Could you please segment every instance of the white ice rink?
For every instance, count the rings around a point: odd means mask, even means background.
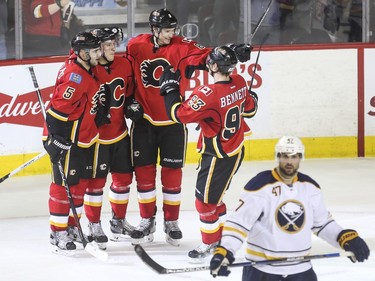
[[[13,177],[0,184],[0,281],[33,281],[52,280],[56,281],[85,280],[96,281],[113,280],[214,280],[208,271],[163,275],[159,275],[146,266],[135,254],[130,241],[118,243],[109,241],[107,251],[110,257],[106,263],[91,256],[82,249],[76,257],[65,257],[54,254],[50,251],[48,213],[48,197],[49,175],[41,176]],[[356,229],[369,245],[372,252],[369,260],[364,263],[352,263],[345,257],[315,260],[313,265],[320,281],[375,281],[375,158],[360,159],[308,159],[302,162],[300,171],[309,175],[321,185],[325,198],[325,202],[335,218],[343,227]],[[184,235],[180,247],[174,247],[166,244],[162,227],[162,214],[160,210],[157,215],[157,229],[154,242],[143,246],[153,258],[165,267],[172,268],[180,268],[196,266],[188,262],[187,252],[200,243],[198,217],[194,209],[194,187],[196,172],[196,165],[187,165],[184,171],[182,206],[180,225]],[[245,183],[258,172],[275,167],[275,161],[243,162],[224,199],[230,211],[234,208],[238,195]],[[135,188],[132,188],[129,208],[128,219],[132,224],[137,224],[139,220],[137,209]],[[337,252],[337,250],[318,238],[313,237],[313,254]],[[109,235],[110,208],[106,198],[108,189],[106,188],[102,219],[103,229]],[[233,268],[230,276],[218,280],[241,280],[241,268]],[[243,250],[236,253],[236,262],[243,262]],[[82,224],[85,233],[87,230],[87,219],[83,215]],[[158,206],[161,211],[161,198],[159,190],[158,199]]]

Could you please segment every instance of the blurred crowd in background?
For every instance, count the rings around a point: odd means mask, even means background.
[[[375,27],[375,1],[365,0],[231,0],[86,0],[0,0],[0,60],[59,55],[68,55],[70,39],[79,31],[100,27],[112,26],[116,25],[122,27],[126,34],[122,48],[126,47],[127,39],[141,33],[149,32],[148,15],[154,9],[165,7],[175,14],[179,22],[183,36],[193,39],[205,46],[212,46],[230,43],[250,42],[253,46],[265,41],[265,45],[306,44],[339,43],[356,42],[374,42],[375,38],[372,31]],[[259,28],[256,27],[266,10],[268,11]],[[130,23],[134,28],[129,29]],[[256,28],[257,32],[252,34]]]

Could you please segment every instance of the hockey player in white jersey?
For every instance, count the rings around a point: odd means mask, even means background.
[[[308,255],[312,246],[312,232],[316,235],[334,246],[354,253],[349,258],[353,261],[363,262],[369,257],[370,251],[366,243],[354,229],[344,229],[334,220],[324,204],[319,184],[310,177],[298,171],[300,162],[304,157],[304,146],[299,138],[291,136],[284,136],[277,143],[275,149],[275,157],[278,162],[278,166],[272,170],[264,171],[258,174],[247,183],[239,200],[239,204],[235,211],[228,217],[223,229],[222,238],[210,262],[211,276],[228,276],[230,272],[227,266],[234,262],[234,255],[244,242],[246,242],[246,259],[250,261],[267,260],[278,258],[294,257]],[[261,281],[277,281],[281,280],[298,281],[316,281],[317,277],[310,262],[302,261],[298,262],[269,265],[256,265],[243,268],[242,280]]]

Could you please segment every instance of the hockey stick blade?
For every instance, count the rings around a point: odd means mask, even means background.
[[[162,266],[154,261],[147,253],[143,248],[141,245],[135,245],[134,249],[137,255],[139,256],[141,260],[158,273],[161,274],[167,274],[167,269]]]
[[[102,261],[107,261],[108,259],[108,253],[98,248],[98,246],[93,244],[90,242],[91,243],[87,243],[84,247],[85,251],[86,251],[93,256]]]
[[[141,259],[141,260],[155,271],[160,274],[166,274],[183,273],[201,271],[210,270],[210,266],[189,267],[183,268],[166,268],[159,264],[149,256],[147,252],[143,248],[141,245],[136,245],[134,249],[136,253]],[[306,261],[315,259],[330,258],[344,256],[349,256],[354,255],[350,252],[345,252],[343,253],[334,253],[304,256],[285,258],[275,259],[271,260],[253,261],[244,262],[236,263],[231,264],[230,267],[240,267],[257,265],[262,264],[278,264],[285,263]]]
[[[141,259],[141,260],[155,271],[160,274],[167,274],[182,273],[200,271],[209,270],[209,266],[194,267],[180,268],[173,268],[175,269],[166,268],[159,264],[149,256],[147,252],[145,251],[141,245],[135,245],[134,249],[136,253]]]

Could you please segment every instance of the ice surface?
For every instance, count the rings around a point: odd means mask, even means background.
[[[98,260],[83,250],[79,251],[77,257],[66,257],[54,254],[50,251],[47,201],[48,195],[49,175],[25,177],[13,177],[0,184],[0,280],[24,281],[51,280],[57,281],[80,280],[214,280],[208,271],[163,275],[159,275],[146,266],[135,254],[130,242],[108,242],[109,261],[105,262]],[[309,159],[302,162],[300,170],[314,178],[322,187],[327,205],[335,218],[344,228],[355,228],[369,244],[372,254],[367,262],[354,264],[344,257],[317,260],[313,261],[314,268],[320,281],[375,281],[375,187],[375,159]],[[190,264],[186,253],[200,243],[199,224],[198,217],[194,209],[194,187],[196,172],[196,165],[187,165],[184,175],[182,205],[180,224],[184,237],[179,248],[166,244],[162,226],[163,221],[161,210],[157,215],[157,229],[154,242],[143,247],[158,262],[167,268],[181,268],[198,265]],[[276,164],[272,161],[252,161],[243,163],[224,199],[229,209],[233,208],[243,184],[257,173],[265,169],[271,169]],[[140,221],[137,209],[135,188],[133,188],[130,200],[128,219],[133,225]],[[313,254],[335,252],[339,251],[320,239],[313,237]],[[103,228],[109,236],[110,213],[108,202],[104,202],[102,218]],[[233,268],[230,277],[217,280],[241,280],[241,268]],[[243,249],[236,254],[236,262],[243,261]],[[87,231],[87,221],[84,215],[81,222],[85,233]],[[160,210],[161,197],[158,193],[158,205]],[[205,265],[209,262],[207,258]]]

